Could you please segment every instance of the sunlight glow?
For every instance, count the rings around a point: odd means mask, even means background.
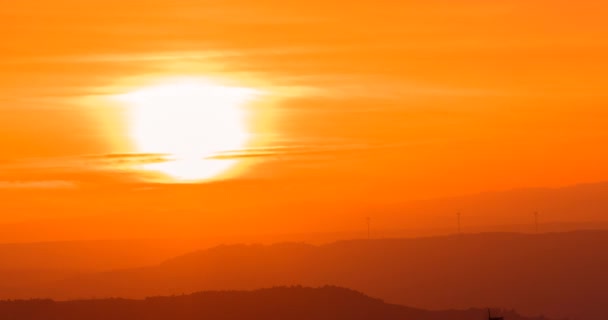
[[[178,181],[199,181],[211,179],[225,172],[236,164],[236,160],[227,160],[207,159],[223,151],[238,150],[245,147],[249,139],[244,106],[256,96],[256,90],[244,88],[223,86],[196,79],[181,79],[147,87],[122,95],[120,99],[129,105],[130,135],[139,153],[167,154],[169,158],[166,162],[143,164],[140,169],[160,172]]]

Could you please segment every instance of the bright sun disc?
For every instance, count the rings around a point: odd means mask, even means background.
[[[175,179],[185,181],[196,181],[205,180],[218,176],[234,166],[235,160],[208,159],[223,151],[238,150],[244,148],[249,138],[246,122],[246,116],[243,106],[257,94],[255,90],[245,88],[222,86],[194,80],[179,80],[144,88],[121,96],[121,100],[129,104],[130,135],[140,153],[164,154],[169,157],[168,161],[142,165],[142,169],[160,172]]]

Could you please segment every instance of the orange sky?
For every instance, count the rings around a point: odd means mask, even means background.
[[[608,179],[608,125],[608,59],[608,5],[598,1],[439,1],[290,1],[96,0],[24,0],[3,2],[0,12],[0,146],[0,223],[96,216],[109,216],[155,224],[174,222],[175,233],[192,222],[211,222],[215,232],[289,231],[347,229],[365,215],[362,208],[403,201],[533,186],[553,187]],[[268,93],[248,107],[253,143],[240,150],[228,150],[248,168],[227,181],[190,184],[152,183],[140,172],[130,170],[128,164],[150,161],[155,155],[138,155],[128,135],[129,124],[124,107],[111,104],[106,98],[144,86],[151,80],[183,76],[203,77],[248,88],[262,88]]]

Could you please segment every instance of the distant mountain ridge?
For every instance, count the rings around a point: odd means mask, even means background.
[[[128,240],[80,241],[45,242],[39,243],[18,243],[0,244],[0,287],[9,288],[25,293],[30,287],[52,282],[86,273],[138,267],[157,264],[171,257],[189,252],[201,246],[185,241],[171,241],[159,239],[131,239]],[[1,293],[9,290],[0,289]]]
[[[105,214],[97,216],[67,218],[59,220],[32,220],[4,224],[0,221],[0,243],[21,242],[75,241],[113,239],[147,239],[151,238],[174,239],[178,237],[195,239],[204,235],[203,247],[225,242],[235,243],[252,242],[276,243],[282,241],[300,241],[320,243],[366,236],[365,216],[372,217],[372,237],[416,237],[457,233],[456,212],[462,213],[462,231],[467,232],[535,232],[533,212],[539,212],[540,232],[563,232],[584,229],[608,229],[608,181],[551,188],[524,188],[414,201],[401,201],[397,195],[386,202],[367,202],[354,206],[329,206],[325,203],[297,204],[299,212],[306,214],[303,218],[272,223],[273,219],[259,226],[254,222],[293,210],[291,206],[254,206],[249,209],[240,209],[227,215],[211,212],[204,212],[220,220],[218,226],[232,225],[230,219],[237,217],[250,220],[240,222],[257,227],[228,232],[201,220],[202,215],[180,210],[180,219],[174,219],[176,214],[169,211],[162,215],[146,216],[145,224],[136,218],[138,211],[127,214]],[[0,263],[4,257],[0,246]],[[350,199],[355,202],[362,199]],[[391,191],[399,193],[399,189]]]
[[[427,309],[459,309],[473,307],[495,306],[515,309],[527,315],[543,314],[556,318],[569,318],[573,320],[604,320],[605,303],[603,293],[608,286],[608,231],[581,231],[565,233],[537,234],[493,233],[405,239],[381,239],[344,241],[318,246],[296,243],[287,243],[272,245],[229,245],[195,252],[172,259],[156,266],[99,273],[74,277],[42,287],[30,288],[27,296],[17,295],[13,292],[0,292],[0,297],[49,297],[65,299],[100,297],[122,297],[141,298],[147,296],[189,293],[204,290],[248,290],[274,286],[295,285],[316,286],[333,285],[350,288],[381,298],[389,302]]]
[[[462,230],[466,232],[535,232],[534,211],[539,213],[539,232],[565,232],[586,229],[608,229],[608,182],[597,182],[554,188],[525,188],[502,191],[496,191],[451,197],[416,201],[388,205],[370,211],[377,228],[391,229],[397,226],[411,226],[415,220],[414,227],[408,232],[397,232],[397,236],[413,236],[436,235],[457,232],[456,213],[462,213]],[[386,236],[391,236],[390,231]]]
[[[290,287],[279,287],[249,291],[221,291],[196,293],[188,295],[147,298],[143,300],[110,299],[102,300],[87,300],[56,302],[48,300],[8,301],[0,301],[0,319],[23,320],[133,320],[184,320],[207,319],[242,320],[285,320],[364,320],[479,320],[486,319],[486,310],[475,309],[443,311],[429,311],[385,303],[381,300],[372,298],[360,293],[349,289],[327,286],[320,288]],[[538,318],[525,318],[511,311],[501,311],[500,314],[505,316],[505,320],[541,320]]]

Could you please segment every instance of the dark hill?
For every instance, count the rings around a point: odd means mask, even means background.
[[[111,299],[56,302],[48,300],[12,301],[0,302],[0,319],[25,320],[143,320],[180,320],[209,319],[240,320],[256,319],[273,320],[306,320],[339,320],[343,319],[354,320],[362,319],[385,320],[481,320],[486,318],[486,310],[446,311],[433,312],[387,304],[380,300],[371,298],[351,290],[334,287],[313,288],[291,287],[276,288],[251,291],[202,292],[189,295],[165,297],[157,297],[140,300]],[[499,311],[508,320],[533,320],[510,312]]]
[[[147,296],[189,293],[205,290],[249,290],[266,287],[292,285],[318,286],[331,285],[351,288],[394,303],[432,310],[493,306],[514,309],[527,315],[545,314],[551,317],[579,320],[605,320],[605,290],[608,286],[608,231],[582,231],[578,232],[531,235],[506,233],[483,234],[409,239],[390,239],[345,241],[321,246],[295,244],[222,246],[182,256],[153,267],[102,273],[72,278],[35,291],[28,291],[28,297],[48,297],[66,299],[98,297],[142,298]],[[5,292],[4,297],[17,297]]]

